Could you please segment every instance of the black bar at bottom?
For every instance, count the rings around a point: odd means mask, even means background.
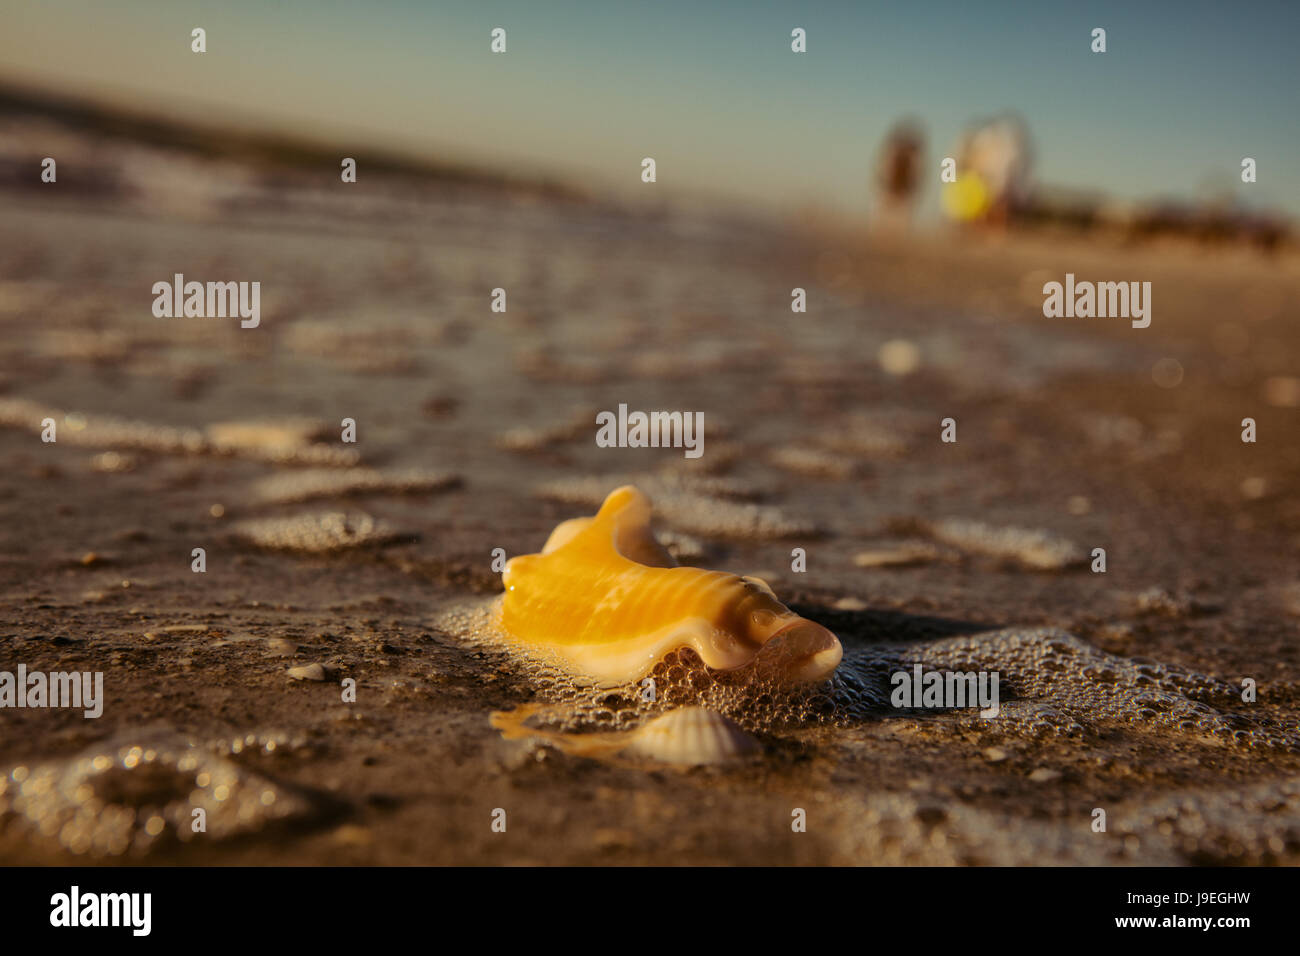
[[[1292,925],[1300,871],[1293,869],[1042,868],[1038,869],[637,869],[201,868],[0,868],[0,935],[9,944],[25,938],[155,940],[191,944],[197,939],[243,947],[253,932],[261,941],[340,944],[350,939],[375,944],[375,934],[411,933],[435,943],[437,934],[454,930],[476,933],[495,948],[518,934],[519,942],[556,942],[567,933],[581,940],[655,938],[713,927],[713,942],[791,933],[805,937],[859,926],[865,946],[877,930],[890,929],[933,941],[957,936],[971,943],[1006,941],[1027,932],[1046,933],[1044,941],[1134,938],[1181,944],[1195,936],[1231,945],[1258,930],[1285,931]],[[118,926],[72,926],[72,922],[112,922]],[[147,936],[143,895],[148,893]]]

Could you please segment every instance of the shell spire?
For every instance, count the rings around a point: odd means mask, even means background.
[[[728,671],[754,662],[766,672],[793,683],[828,679],[843,656],[839,641],[829,630],[788,610],[762,581],[723,572],[678,566],[652,533],[650,501],[631,485],[613,490],[594,517],[574,519],[556,526],[541,553],[516,557],[505,565],[501,623],[508,635],[532,649],[551,652],[577,670],[610,685],[643,678],[666,653],[681,647],[691,647],[709,668]]]

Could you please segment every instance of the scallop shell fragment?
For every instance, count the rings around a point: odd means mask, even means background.
[[[715,765],[738,760],[758,752],[760,748],[756,740],[723,715],[701,707],[686,707],[673,710],[650,721],[632,733],[630,743],[623,749],[625,754],[647,757],[663,762],[684,766]]]

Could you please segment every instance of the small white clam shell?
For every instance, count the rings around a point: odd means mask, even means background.
[[[653,719],[634,731],[624,752],[682,766],[710,765],[719,764],[742,758],[759,750],[758,742],[725,716],[701,707],[684,707],[669,712]]]

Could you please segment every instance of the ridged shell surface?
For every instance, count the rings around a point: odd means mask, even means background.
[[[723,715],[701,707],[685,707],[674,710],[655,718],[633,732],[625,753],[683,766],[716,765],[741,759],[760,750],[756,740]]]
[[[773,648],[764,656],[776,676],[802,683],[827,679],[841,660],[841,647],[833,633],[787,609],[762,581],[724,572],[679,566],[652,535],[650,501],[632,485],[613,490],[595,517],[568,520],[557,527],[540,554],[518,556],[506,564],[500,622],[507,635],[535,650],[552,652],[574,669],[609,684],[624,683],[643,678],[668,651],[691,646],[709,668],[728,670],[750,663],[770,641]]]

